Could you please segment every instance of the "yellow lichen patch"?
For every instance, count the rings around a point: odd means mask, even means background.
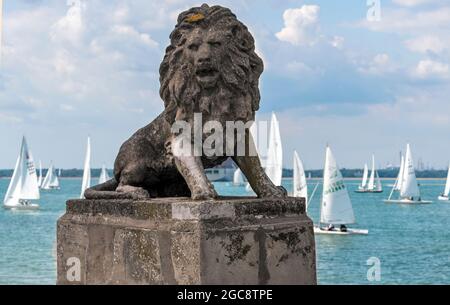
[[[203,14],[199,13],[197,14],[196,14],[189,16],[186,20],[187,22],[192,23],[197,22],[204,19],[206,17]]]

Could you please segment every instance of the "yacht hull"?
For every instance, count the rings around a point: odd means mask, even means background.
[[[345,232],[340,231],[338,228],[330,231],[326,228],[314,226],[314,232],[315,234],[332,235],[368,235],[368,230],[363,229],[359,229],[347,228],[347,231]]]

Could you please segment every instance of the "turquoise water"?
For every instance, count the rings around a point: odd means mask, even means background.
[[[377,257],[381,263],[381,284],[450,284],[450,230],[448,226],[448,220],[450,216],[450,203],[434,202],[430,205],[409,206],[383,203],[382,200],[388,196],[389,186],[394,181],[383,181],[385,192],[380,194],[358,194],[353,192],[357,187],[357,181],[345,181],[350,193],[358,223],[353,227],[369,229],[369,236],[330,236],[316,235],[318,279],[320,284],[371,284],[367,279],[368,267],[366,261],[372,257]],[[35,212],[13,211],[0,209],[0,284],[54,284],[56,277],[56,258],[54,252],[56,236],[56,220],[64,213],[65,201],[69,198],[78,198],[81,185],[81,179],[61,179],[61,190],[41,193],[40,210]],[[421,181],[422,199],[435,199],[443,189],[443,181]],[[223,195],[248,195],[243,187],[233,187],[228,183],[215,183],[218,192]],[[317,220],[319,215],[319,203],[321,188],[320,185],[310,205],[308,213],[313,220]],[[9,180],[0,178],[0,199],[4,196]],[[291,190],[291,180],[284,180],[286,189]],[[309,186],[311,192],[315,184],[314,180]]]

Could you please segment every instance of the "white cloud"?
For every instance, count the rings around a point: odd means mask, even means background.
[[[370,22],[366,20],[362,21],[361,25],[373,31],[393,33],[410,33],[416,35],[425,31],[430,33],[439,29],[441,30],[449,28],[450,22],[450,7],[440,7],[442,8],[427,10],[422,10],[418,11],[410,9],[398,9],[394,10],[384,9],[382,20],[381,22]]]
[[[309,45],[314,44],[314,38],[312,35],[317,31],[319,16],[320,7],[316,5],[304,5],[300,8],[288,9],[283,13],[284,27],[280,32],[276,33],[277,38],[282,41],[288,42],[296,46],[303,45]]]
[[[0,112],[0,122],[5,123],[11,123],[15,124],[22,123],[23,121],[23,119],[17,116],[12,115]]]
[[[61,110],[66,112],[70,112],[74,110],[74,107],[71,105],[65,104],[61,104],[60,107]]]
[[[334,36],[332,40],[331,39],[330,44],[334,47],[338,49],[342,49],[344,44],[344,40],[345,41],[343,37],[339,36]]]
[[[73,44],[78,44],[82,36],[82,33],[84,29],[83,18],[83,12],[85,8],[85,3],[81,1],[67,1],[70,6],[65,16],[59,19],[52,27],[50,36],[54,40],[70,41]]]
[[[128,20],[129,16],[129,8],[126,6],[122,6],[120,7],[119,7],[114,11],[113,16],[114,20],[118,23],[122,23]]]
[[[143,33],[139,33],[134,27],[127,25],[115,25],[112,29],[113,32],[117,34],[124,35],[141,42],[142,43],[152,48],[156,48],[158,47],[158,43],[151,38],[149,34]]]
[[[413,73],[413,77],[414,76],[421,79],[434,78],[448,78],[449,76],[449,65],[439,62],[428,59],[424,60],[421,60],[417,65]]]
[[[69,75],[74,73],[76,69],[75,65],[73,64],[71,56],[66,51],[62,50],[60,50],[55,57],[53,64],[55,69],[57,73],[64,75]]]
[[[386,54],[377,54],[374,58],[373,62],[378,66],[384,66],[388,64],[389,62],[389,56]]]
[[[287,73],[288,73],[295,78],[303,78],[301,79],[305,82],[308,80],[304,77],[311,78],[312,78],[323,75],[324,70],[319,67],[312,67],[300,61],[295,60],[291,62],[290,62],[286,65],[286,69]]]
[[[439,2],[439,0],[393,0],[394,3],[401,6],[412,7],[424,4],[433,3]]]
[[[296,61],[292,61],[294,62],[288,63],[287,68],[290,72],[299,73],[308,73],[312,72],[312,69],[304,63],[302,62]]]
[[[375,55],[371,61],[367,63],[363,63],[358,69],[360,72],[368,74],[380,74],[392,72],[396,69],[395,68],[392,63],[388,54],[383,53]]]
[[[444,43],[439,37],[430,35],[431,36],[423,36],[408,40],[405,43],[408,49],[415,52],[423,53],[432,52],[437,53],[441,53],[446,47]]]

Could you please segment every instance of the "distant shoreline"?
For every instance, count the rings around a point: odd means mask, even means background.
[[[417,180],[432,181],[444,181],[447,179],[445,178],[417,178]],[[66,180],[70,180],[81,179],[82,177],[83,176],[79,176],[75,177],[58,177],[61,179]],[[344,177],[344,180],[351,181],[359,181],[363,178],[349,177]],[[397,179],[392,177],[391,178],[387,177],[388,178],[380,178],[380,180],[385,181],[391,181]],[[314,180],[318,181],[324,179],[320,177],[315,177],[313,178],[309,178],[306,180]],[[294,178],[290,177],[283,177],[283,180],[291,180]],[[4,179],[5,180],[12,178],[10,177],[0,177],[0,180]],[[91,179],[97,179],[100,177],[92,176]],[[231,181],[227,181],[225,182],[229,182]]]
[[[429,169],[431,170],[416,170],[416,175],[418,179],[427,179],[431,180],[435,179],[439,180],[446,179],[447,175],[447,170]],[[350,169],[342,168],[341,171],[343,178],[351,180],[362,180],[363,169]],[[61,169],[61,178],[81,178],[83,175],[83,170],[74,168],[72,169]],[[396,179],[399,169],[391,168],[393,169],[381,169],[377,171],[380,179]],[[306,177],[311,176],[312,179],[322,179],[323,171],[322,169],[318,169],[314,170],[306,170]],[[12,169],[0,169],[0,178],[11,178],[13,171]],[[293,170],[284,168],[282,176],[285,178],[293,178]],[[91,168],[91,176],[94,178],[100,176],[101,168]],[[113,177],[113,169],[107,169],[110,177]],[[43,176],[47,174],[47,169],[42,169]]]

